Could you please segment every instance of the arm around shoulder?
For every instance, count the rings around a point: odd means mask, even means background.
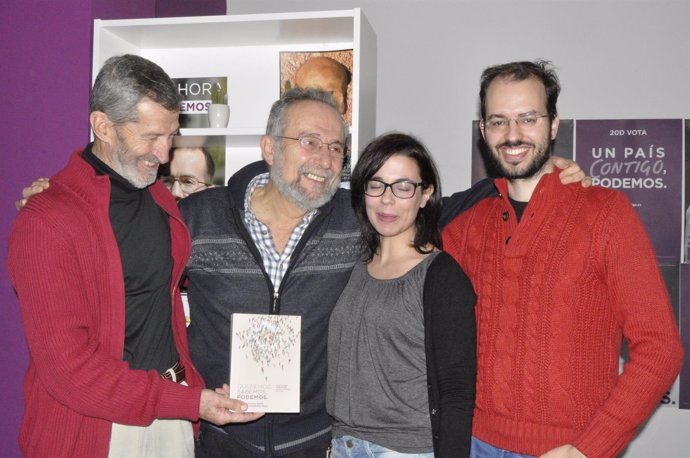
[[[442,203],[442,213],[439,224],[442,229],[450,222],[461,213],[469,209],[484,198],[495,196],[499,193],[494,185],[494,180],[490,178],[486,178],[477,182],[470,188],[464,191],[457,192],[448,197],[444,197]]]

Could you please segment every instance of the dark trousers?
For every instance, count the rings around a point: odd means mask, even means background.
[[[278,455],[267,453],[254,453],[235,440],[230,436],[222,432],[206,426],[202,425],[200,434],[195,447],[195,458],[223,458],[227,457],[238,458],[249,458],[274,457]],[[328,448],[330,444],[330,436],[320,444],[295,452],[285,455],[279,455],[282,458],[326,458]]]

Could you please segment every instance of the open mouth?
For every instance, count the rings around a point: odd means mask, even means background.
[[[326,180],[326,178],[322,176],[317,175],[312,173],[305,173],[304,176],[309,179],[320,183],[324,183]]]
[[[390,223],[396,221],[397,219],[397,215],[390,214],[384,213],[377,213],[377,217],[379,221],[386,223]]]
[[[149,155],[146,159],[142,158],[138,161],[144,166],[144,168],[152,170],[157,170],[160,165],[160,161],[159,161],[155,158]]]
[[[518,162],[525,158],[525,157],[530,150],[532,146],[526,144],[522,144],[517,146],[503,146],[499,148],[502,155],[507,162],[513,163]]]

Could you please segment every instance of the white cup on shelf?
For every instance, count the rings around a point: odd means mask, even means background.
[[[225,104],[210,104],[208,109],[208,113],[209,127],[214,128],[227,128],[229,120],[230,110],[229,106]]]

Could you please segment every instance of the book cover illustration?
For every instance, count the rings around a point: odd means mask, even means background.
[[[242,400],[247,403],[249,412],[298,413],[300,406],[300,381],[301,317],[285,315],[243,314],[233,314],[231,328],[230,377],[230,397]]]

